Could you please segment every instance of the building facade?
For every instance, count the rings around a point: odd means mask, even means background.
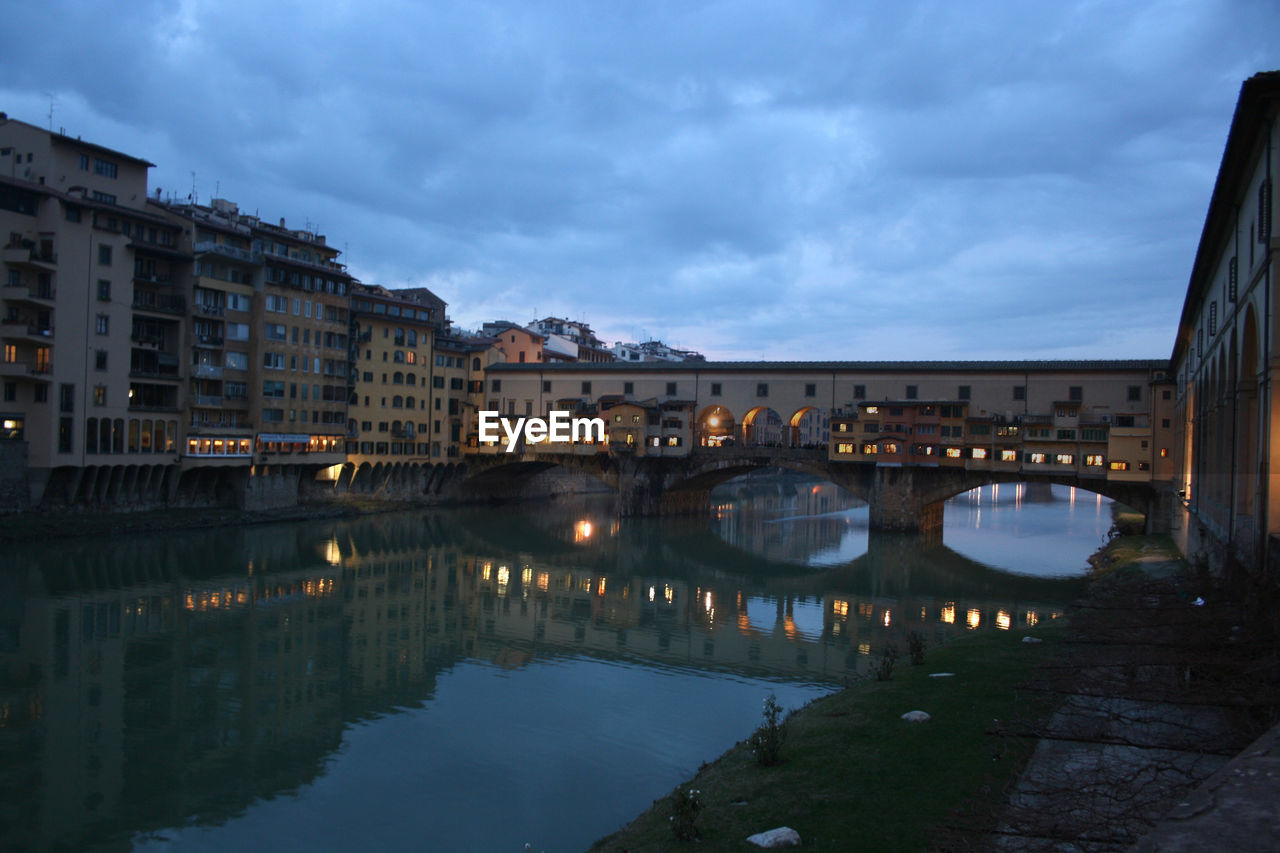
[[[1200,550],[1200,543],[1216,543],[1232,558],[1248,566],[1280,558],[1274,539],[1280,532],[1280,433],[1272,396],[1273,363],[1277,353],[1277,252],[1275,183],[1280,164],[1280,72],[1266,72],[1250,78],[1242,86],[1193,266],[1171,359],[1177,382],[1178,486],[1190,516],[1188,553]]]

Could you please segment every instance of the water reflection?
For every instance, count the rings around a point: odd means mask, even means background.
[[[519,849],[526,840],[554,849],[580,848],[612,829],[753,728],[769,689],[791,706],[871,671],[882,648],[920,630],[932,641],[972,630],[1015,630],[1055,616],[1076,587],[1060,581],[1010,577],[919,539],[871,536],[865,554],[825,573],[730,546],[702,521],[615,520],[607,502],[561,501],[537,511],[474,510],[101,541],[76,540],[11,550],[0,588],[0,847],[14,850],[175,843],[194,848],[325,846],[350,831],[387,850],[421,845],[426,837],[446,849]]]
[[[925,543],[926,549],[944,543],[945,547],[980,564],[1013,573],[1045,577],[1080,576],[1088,569],[1087,558],[1103,545],[1112,522],[1111,499],[1073,487],[1045,484],[1014,483],[976,488],[945,502],[943,543]],[[797,475],[740,478],[714,491],[716,533],[725,541],[754,557],[812,567],[833,567],[850,563],[869,552],[867,505],[832,484]]]

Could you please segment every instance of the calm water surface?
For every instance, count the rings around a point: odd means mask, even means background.
[[[769,692],[791,708],[869,673],[881,647],[919,629],[935,641],[968,631],[1021,630],[1057,616],[1079,583],[1056,576],[1079,572],[1110,526],[1110,504],[1091,495],[1001,487],[950,501],[943,541],[867,535],[866,512],[827,484],[752,478],[717,494],[714,519],[616,521],[607,500],[566,500],[534,507],[414,512],[343,521],[49,543],[8,549],[0,581],[0,849],[281,850],[377,849],[386,850],[579,850],[614,829],[756,727]]]

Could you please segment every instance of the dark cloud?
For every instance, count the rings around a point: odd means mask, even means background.
[[[0,55],[2,109],[40,125],[54,96],[55,126],[160,163],[151,180],[177,196],[220,194],[265,217],[320,227],[367,281],[435,286],[466,325],[499,315],[523,321],[536,311],[585,318],[610,339],[652,335],[720,357],[783,358],[1158,356],[1167,353],[1238,86],[1253,71],[1280,66],[1280,12],[1272,2],[1002,3],[475,3],[56,2],[9,9]]]

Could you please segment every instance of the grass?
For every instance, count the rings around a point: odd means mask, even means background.
[[[669,827],[673,796],[668,795],[622,830],[596,843],[593,849],[605,853],[694,849],[701,851],[742,850],[749,835],[786,824],[799,832],[806,850],[910,851],[928,849],[932,829],[947,822],[960,808],[973,801],[998,799],[1020,770],[1034,743],[988,734],[997,720],[1049,713],[1042,699],[1036,706],[1016,688],[1061,637],[1058,625],[1034,632],[1046,641],[1042,644],[1023,644],[1022,633],[991,631],[928,651],[924,666],[898,666],[891,681],[862,683],[811,703],[791,717],[781,765],[760,767],[744,741],[700,771],[688,785],[700,791],[703,807],[698,823],[700,842],[677,842]],[[910,710],[924,710],[933,716],[928,723],[907,723],[899,717]],[[955,672],[954,677],[929,678],[929,672]]]
[[[1161,567],[1179,569],[1186,568],[1186,560],[1168,535],[1118,535],[1090,559],[1095,578],[1117,573],[1136,571],[1155,571]]]

